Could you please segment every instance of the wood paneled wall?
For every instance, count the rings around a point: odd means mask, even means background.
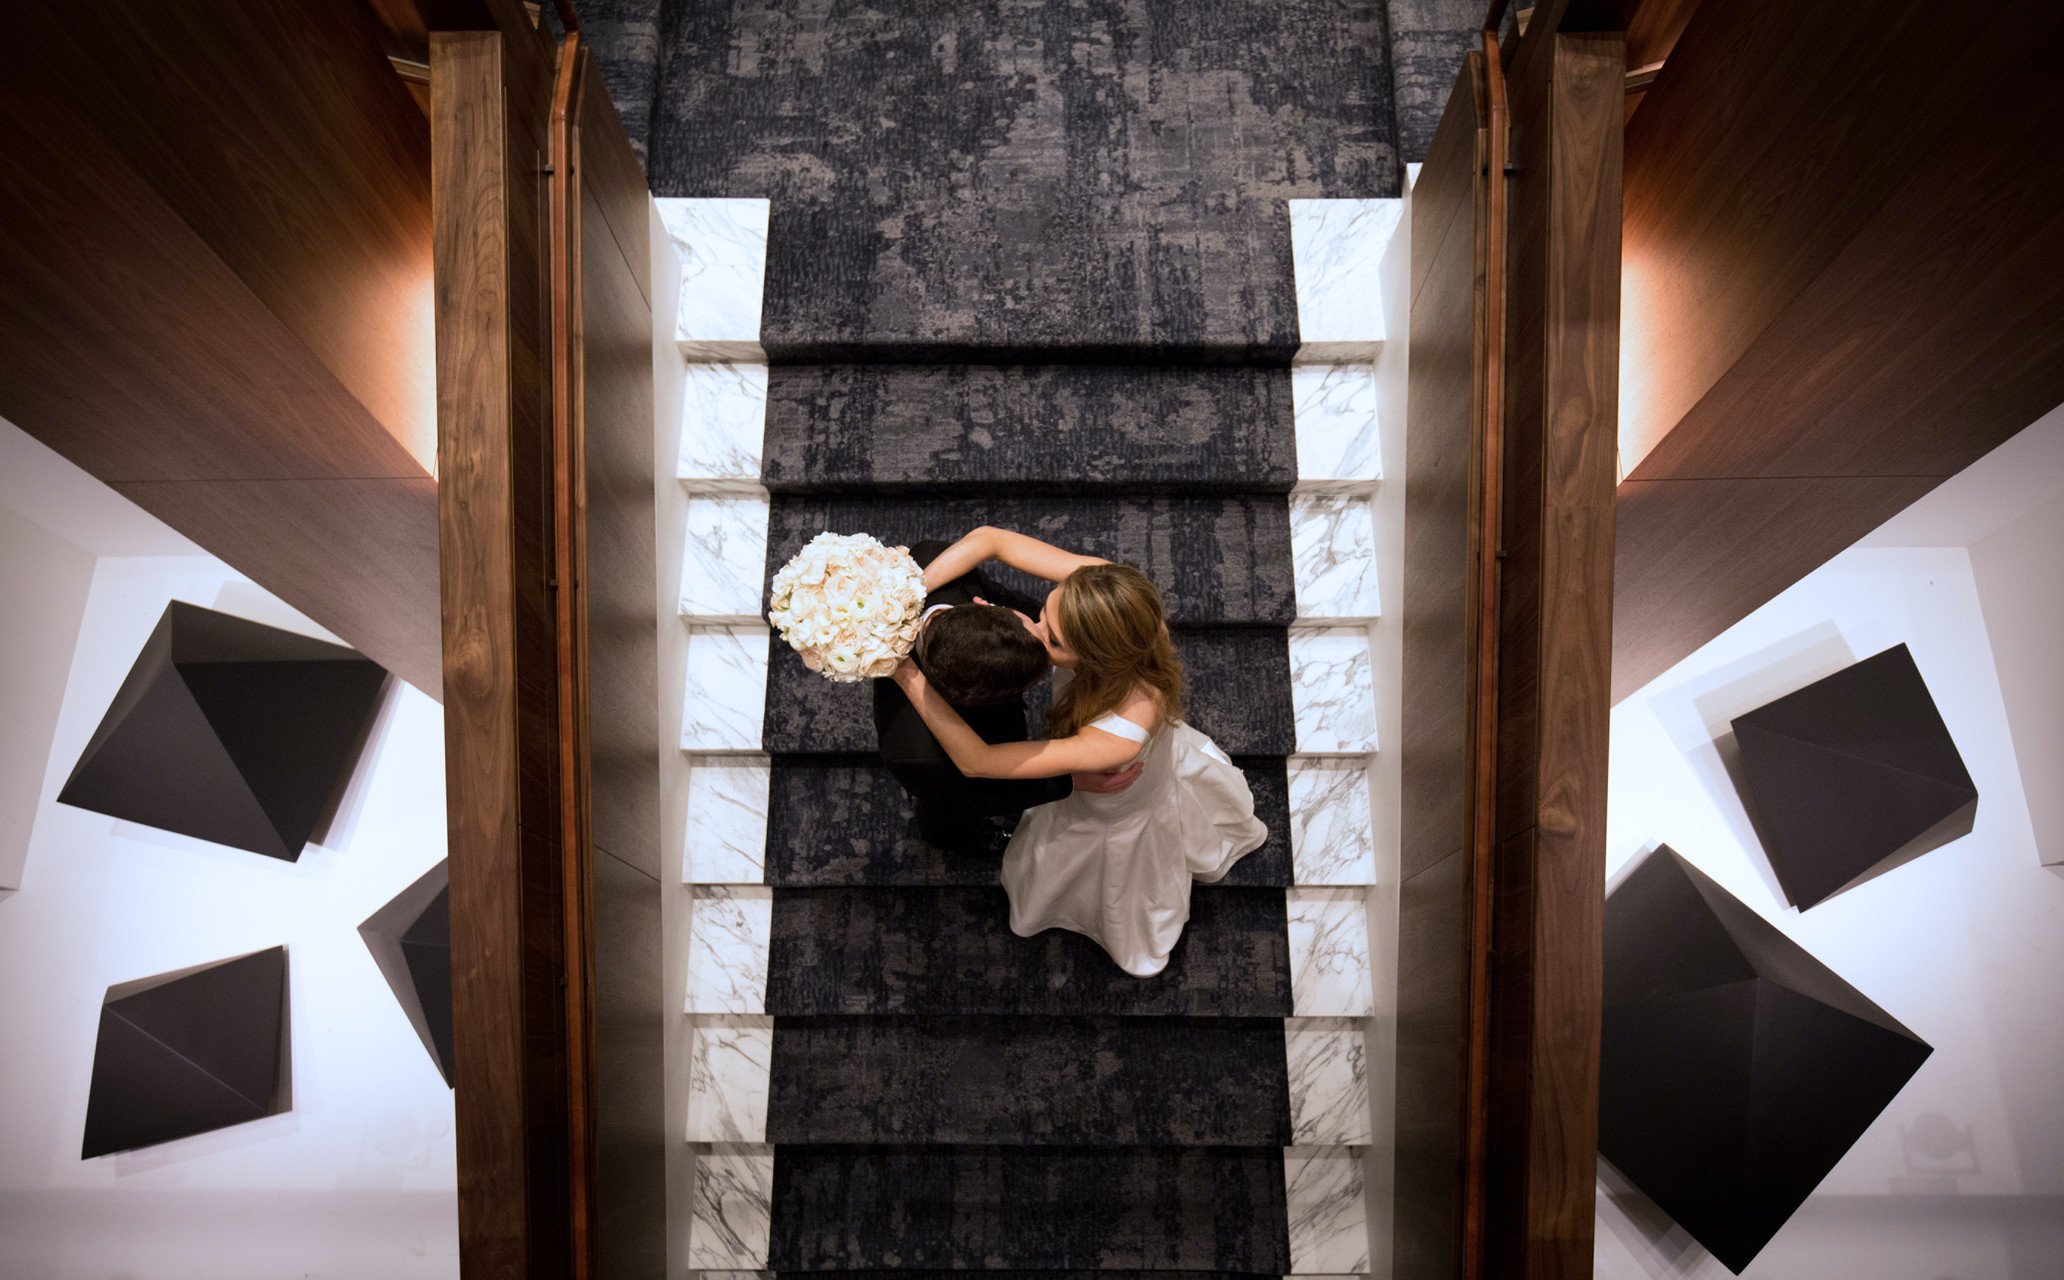
[[[666,1272],[666,1147],[682,1137],[666,1128],[661,911],[665,877],[660,860],[657,618],[649,202],[645,181],[592,57],[583,55],[574,167],[582,196],[579,217],[581,311],[579,350],[588,572],[586,591],[592,759],[594,988],[600,1261],[605,1280],[664,1280]]]
[[[440,692],[435,511],[429,156],[426,123],[385,60],[371,15],[357,5],[173,5],[118,2],[85,6],[27,5],[11,13],[9,70],[0,88],[0,123],[10,138],[0,169],[0,413],[419,688]]]
[[[2064,237],[2064,135],[2055,127],[2054,51],[2064,37],[2064,9],[2035,0],[1956,8],[1902,0],[1861,13],[1842,6],[1775,0],[1755,5],[1702,4],[1626,131],[1625,483],[1621,486],[1614,696],[1623,698],[1907,504],[2064,400],[2064,280],[2055,247]]]
[[[1412,193],[1412,267],[1404,563],[1400,610],[1403,617],[1401,844],[1395,1112],[1394,1275],[1435,1280],[1459,1274],[1466,969],[1468,938],[1465,862],[1468,612],[1466,603],[1472,463],[1482,388],[1484,349],[1482,340],[1485,112],[1482,54],[1470,54]]]

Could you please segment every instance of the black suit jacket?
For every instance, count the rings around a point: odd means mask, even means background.
[[[920,805],[933,814],[967,818],[1010,814],[1066,796],[1072,788],[1068,778],[1027,780],[971,779],[960,772],[894,680],[874,680],[874,717],[882,759],[892,774]],[[1038,617],[1042,604],[1001,587],[977,569],[930,592],[926,605],[971,603],[976,596]],[[1028,740],[1027,713],[1023,697],[1009,702],[981,707],[955,707],[986,743]],[[928,565],[950,544],[928,540],[911,548],[919,565]]]

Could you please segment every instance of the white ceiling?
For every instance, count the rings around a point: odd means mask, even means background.
[[[2041,418],[1865,536],[1857,545],[1868,547],[1968,547],[2064,494],[2064,405]]]
[[[0,507],[10,510],[95,557],[124,556],[200,555],[204,550],[11,423],[0,418]]]

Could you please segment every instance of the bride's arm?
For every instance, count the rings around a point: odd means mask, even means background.
[[[1022,534],[998,528],[983,526],[973,530],[941,552],[924,571],[924,587],[929,591],[964,575],[989,559],[997,559],[1014,568],[1051,582],[1060,582],[1078,568],[1109,562],[1101,558],[1079,555]]]
[[[1082,772],[1103,772],[1128,764],[1140,751],[1140,744],[1099,729],[1086,729],[1066,739],[990,744],[983,740],[927,681],[914,662],[904,661],[893,676],[958,770],[969,778],[1038,779]]]

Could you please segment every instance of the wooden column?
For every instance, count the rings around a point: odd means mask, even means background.
[[[499,32],[434,33],[431,42],[439,447],[439,496],[461,1253],[467,1276],[542,1276],[568,1273],[566,1021],[559,988],[565,964],[561,915],[555,656],[550,580],[549,381],[544,308],[545,246],[541,204],[546,100],[541,81],[521,65],[532,54]]]
[[[1502,569],[1499,608],[1497,801],[1495,825],[1484,1275],[1588,1278],[1592,1264],[1603,912],[1618,379],[1621,149],[1625,53],[1618,33],[1556,34],[1538,63],[1512,82],[1512,162]]]
[[[1395,1274],[1414,1277],[1587,1277],[1591,1271],[1610,663],[1618,322],[1620,146],[1625,48],[1619,34],[1560,34],[1561,5],[1537,7],[1525,41],[1509,63],[1494,52],[1469,58],[1413,194],[1413,290],[1406,482],[1402,859],[1400,901]]]

